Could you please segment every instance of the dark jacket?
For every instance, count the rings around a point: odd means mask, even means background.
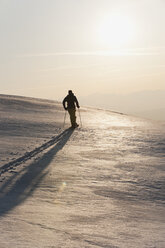
[[[76,107],[77,105],[77,108],[79,108],[79,104],[77,99],[75,95],[72,93],[70,94],[69,94],[64,98],[63,103],[64,109],[75,109]],[[67,102],[67,107],[66,105]],[[76,106],[74,105],[76,104]]]

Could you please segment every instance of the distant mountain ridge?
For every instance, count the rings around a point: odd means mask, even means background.
[[[122,112],[129,114],[134,114],[142,117],[165,121],[165,91],[162,91],[158,90],[156,91],[146,91],[136,92],[129,94],[124,95],[110,94],[103,94],[99,93],[80,98],[82,104],[87,105],[100,107]]]

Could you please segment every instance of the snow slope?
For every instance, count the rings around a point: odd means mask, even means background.
[[[0,248],[16,247],[21,248],[59,248],[63,247],[70,248],[102,247],[111,248],[127,248],[132,247],[165,248],[165,133],[163,124],[155,123],[118,113],[93,108],[81,108],[81,114],[83,126],[75,130],[69,129],[69,115],[63,128],[64,112],[60,103],[46,100],[12,96],[0,95],[0,226],[1,230],[0,237]],[[79,123],[79,116],[77,112],[77,118]]]

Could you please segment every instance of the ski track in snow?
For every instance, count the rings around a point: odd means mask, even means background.
[[[39,99],[0,95],[0,146],[0,226],[1,230],[0,241],[0,248],[16,247],[21,248],[78,248],[102,247],[111,248],[165,248],[165,139],[164,124],[144,120],[118,113],[99,109],[81,108],[83,127],[73,130],[68,128],[69,124],[68,114],[65,125],[63,129],[64,112],[60,103]]]
[[[46,149],[54,145],[66,134],[67,134],[70,129],[66,129],[68,130],[64,130],[62,133],[57,136],[53,137],[47,142],[38,147],[33,150],[29,152],[26,152],[26,154],[8,163],[1,166],[0,169],[0,176],[4,173],[12,169],[13,169],[21,164],[26,162],[28,160],[34,157]]]

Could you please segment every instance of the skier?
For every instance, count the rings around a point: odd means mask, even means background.
[[[68,94],[64,99],[63,102],[63,106],[65,110],[68,110],[70,117],[71,124],[72,128],[75,128],[79,126],[76,122],[76,107],[79,108],[80,108],[78,101],[75,95],[73,93],[71,89],[70,91],[69,89]],[[67,102],[67,107],[66,105]]]

